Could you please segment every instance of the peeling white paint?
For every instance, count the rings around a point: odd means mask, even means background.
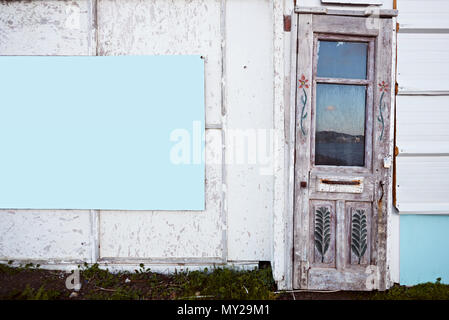
[[[90,241],[89,236],[90,224],[88,211],[63,210],[57,211],[51,210],[0,210],[0,260],[15,260],[22,259],[45,260],[50,259],[76,261],[87,261],[90,257]]]
[[[204,271],[206,267],[209,271],[215,268],[224,267],[219,265],[206,263],[201,265],[195,264],[185,264],[181,265],[165,264],[144,264],[145,269],[149,268],[153,272],[164,274],[171,274],[175,272]],[[42,262],[42,264],[38,268],[48,270],[60,270],[59,277],[62,278],[66,278],[72,270],[78,270],[80,266],[69,262],[65,263],[54,263],[54,264]],[[128,264],[117,263],[111,264],[103,263],[99,263],[98,267],[103,270],[107,270],[112,273],[125,272],[135,272],[135,270],[139,270],[141,268],[140,263]],[[258,263],[245,262],[241,263],[229,263],[225,266],[237,270],[253,270],[258,267]],[[11,264],[11,266],[18,267],[26,262],[20,262],[16,261]],[[7,262],[0,260],[0,264],[7,264]],[[88,264],[89,267],[92,264]]]
[[[206,165],[206,211],[200,211],[100,211],[100,258],[181,258],[221,258],[222,254],[221,191],[221,165]],[[221,157],[221,130],[209,129],[206,132],[206,163],[211,161],[213,157]]]
[[[103,0],[98,2],[98,55],[201,55],[205,57],[206,101],[206,124],[221,124],[221,44],[220,21],[220,0],[214,0],[154,0],[150,1],[134,0]],[[173,80],[174,89],[177,85],[183,85]]]
[[[41,0],[43,1],[2,1],[0,4],[0,55],[88,55],[88,49],[87,0],[67,1]],[[76,16],[78,21],[79,28],[68,27],[68,21]],[[73,15],[75,8],[79,14]],[[74,10],[65,11],[69,8]]]
[[[273,129],[273,32],[272,9],[271,0],[227,0],[226,5],[226,40],[227,118],[227,129]],[[228,260],[271,260],[272,240],[273,192],[273,175],[260,175],[260,167],[256,164],[244,164],[240,165],[229,165],[226,169],[228,217]],[[226,143],[227,152],[232,146],[232,141],[227,138]]]

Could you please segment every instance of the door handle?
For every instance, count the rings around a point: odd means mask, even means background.
[[[301,181],[300,184],[301,189],[302,188],[306,188],[307,186],[307,182],[305,181]]]

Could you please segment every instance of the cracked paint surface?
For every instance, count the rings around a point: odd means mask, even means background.
[[[87,261],[90,254],[90,243],[89,232],[90,228],[89,211],[61,210],[57,211],[51,210],[0,210],[0,260],[30,259],[39,260],[78,260]]]
[[[221,165],[206,165],[206,211],[100,211],[100,258],[168,258],[185,258],[221,257],[222,253],[221,194]],[[209,128],[206,132],[206,163],[221,157],[221,131]]]
[[[273,207],[273,176],[259,176],[257,166],[233,166],[225,169],[219,164],[228,142],[222,139],[222,127],[255,128],[273,128],[272,92],[272,21],[271,0],[228,0],[223,8],[220,0],[102,0],[97,2],[98,14],[98,33],[93,29],[94,21],[89,20],[92,13],[90,0],[64,1],[30,1],[0,1],[0,55],[85,55],[97,53],[101,55],[153,55],[190,54],[201,55],[205,58],[206,126],[213,129],[206,129],[206,158],[215,160],[206,162],[206,211],[102,211],[98,212],[99,232],[93,224],[92,213],[88,211],[66,210],[0,210],[0,259],[76,260],[91,261],[94,242],[98,237],[100,247],[99,258],[199,258],[227,258],[234,261],[270,260],[272,240],[271,223]],[[226,30],[222,30],[222,9],[226,10]],[[227,44],[229,48],[226,52],[226,65],[224,69],[222,46]],[[229,90],[222,106],[222,89],[226,84]],[[248,12],[258,13],[248,20]],[[222,115],[222,107],[228,110],[229,114]]]

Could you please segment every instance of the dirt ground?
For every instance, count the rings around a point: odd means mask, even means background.
[[[173,283],[168,275],[156,274],[152,274],[151,279],[140,274],[119,274],[115,275],[105,271],[99,270],[92,274],[80,274],[81,289],[79,291],[66,289],[66,278],[71,275],[64,271],[45,270],[32,268],[18,269],[9,268],[8,272],[0,272],[0,299],[9,300],[102,300],[110,299],[119,300],[131,300],[138,299],[146,292],[146,299],[166,299],[175,298],[174,290],[163,290],[169,288],[176,288],[177,284]]]
[[[191,290],[190,286],[195,286],[195,280],[201,286],[201,281],[186,277],[183,284],[178,276],[171,276],[143,271],[129,274],[112,274],[106,271],[97,269],[89,269],[81,273],[81,289],[77,292],[66,288],[66,280],[69,274],[63,271],[44,270],[35,267],[15,268],[3,266],[0,272],[0,299],[7,300],[54,300],[117,299],[121,300],[138,299],[215,299],[215,295],[204,294],[198,289]],[[259,296],[263,298],[285,300],[351,300],[368,299],[374,294],[370,292],[341,292],[289,292]],[[245,290],[253,290],[250,283]],[[228,298],[235,298],[233,295]]]
[[[309,292],[290,292],[281,294],[278,298],[280,300],[369,300],[376,294],[372,292],[352,291],[341,291],[317,292],[313,292],[307,291]]]
[[[449,300],[449,285],[440,283],[440,278],[434,283],[429,282],[410,287],[401,286],[397,285],[384,292],[331,291],[327,292],[298,291],[292,292],[277,292],[270,268],[240,271],[223,268],[218,268],[210,270],[186,272],[167,275],[152,272],[143,266],[134,272],[128,272],[113,274],[106,270],[100,269],[98,265],[86,266],[79,269],[81,289],[77,291],[66,289],[66,279],[71,275],[64,271],[45,270],[31,264],[19,267],[13,267],[0,263],[0,300],[175,300],[179,299],[186,300],[249,300],[253,299],[262,300],[410,300]]]

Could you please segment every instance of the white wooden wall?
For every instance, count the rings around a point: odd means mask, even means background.
[[[205,212],[125,211],[0,210],[0,260],[36,260],[53,263],[88,262],[100,261],[118,263],[199,264],[235,262],[254,262],[271,259],[273,199],[273,176],[259,174],[257,165],[223,166],[219,163],[230,144],[227,135],[227,128],[273,129],[273,45],[272,0],[79,0],[75,1],[37,0],[32,1],[0,1],[0,55],[60,55],[197,54],[205,56],[206,102],[206,206]],[[179,84],[174,81],[173,90]]]
[[[88,1],[65,2],[61,1],[35,1],[31,2],[19,1],[1,1],[0,6],[0,55],[88,55],[91,44],[89,40],[91,31],[88,21]],[[82,211],[72,210],[68,211],[28,210],[0,210],[0,259],[23,260],[31,259],[54,262],[91,261],[93,251],[92,247],[93,241],[91,215],[90,211]],[[75,20],[75,25],[70,24],[68,18],[74,12],[79,14],[79,19]]]
[[[273,34],[272,7],[269,0],[232,0],[226,2],[226,121],[229,132],[234,129],[273,129]],[[273,175],[261,175],[261,168],[259,164],[227,165],[226,181],[228,198],[227,209],[228,233],[228,259],[232,261],[245,260],[271,260],[271,248],[272,232],[271,227],[273,211]],[[226,148],[232,148],[231,134],[226,142]]]
[[[397,195],[397,207],[401,213],[449,213],[449,1],[441,0],[420,1],[416,0],[398,0],[399,21],[397,80],[400,89],[396,100],[397,124],[397,144],[399,151],[397,159],[397,181],[396,185]]]

